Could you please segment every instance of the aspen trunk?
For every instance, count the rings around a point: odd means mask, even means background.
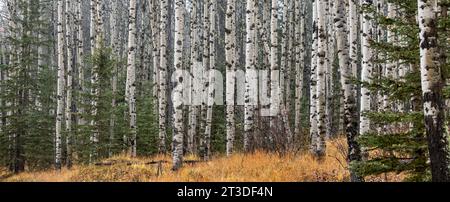
[[[326,74],[325,76],[327,66],[326,57],[327,46],[326,31],[326,18],[325,13],[328,2],[328,0],[317,0],[318,30],[318,36],[317,63],[317,119],[318,131],[317,140],[314,152],[315,156],[321,157],[325,155],[326,147],[325,141],[326,131]]]
[[[288,27],[289,29],[288,22],[288,16],[289,10],[288,6],[289,4],[289,0],[284,0],[283,3],[283,22],[281,40],[281,54],[280,75],[280,79],[279,83],[280,87],[280,104],[285,104],[285,87],[286,83],[285,81],[287,64],[288,64],[287,60],[289,51],[288,48],[289,39],[288,34]],[[273,126],[276,124],[273,120],[272,125]]]
[[[76,58],[77,58],[78,80],[78,91],[81,93],[85,91],[85,87],[84,82],[85,78],[84,69],[85,68],[84,63],[84,40],[83,19],[82,21],[83,11],[82,2],[81,0],[77,0],[77,21],[76,19],[78,33],[77,34],[77,54]],[[84,107],[82,106],[84,102],[83,97],[82,99],[80,95],[79,105],[77,109],[78,109],[78,125],[86,125],[85,120],[83,116],[85,112]]]
[[[155,114],[159,114],[158,105],[159,96],[160,94],[159,90],[160,85],[159,70],[160,64],[159,66],[160,58],[160,40],[161,42],[159,24],[160,20],[159,3],[160,1],[156,0],[152,0],[152,12],[151,17],[152,17],[151,21],[152,37],[152,44],[153,50],[152,48],[153,64],[153,87],[152,91],[153,95],[153,106],[155,110]]]
[[[256,39],[255,12],[257,5],[257,0],[251,0],[247,2],[246,23],[246,52],[245,67],[246,71],[245,76],[245,93],[244,116],[244,151],[249,152],[251,148],[251,142],[250,138],[252,137],[254,130],[254,115],[255,107],[257,103],[257,99],[255,96],[258,90],[257,86],[256,57],[255,49],[256,45],[255,41]]]
[[[187,150],[189,154],[194,154],[195,135],[197,131],[198,107],[195,102],[198,90],[195,82],[197,81],[198,75],[196,71],[198,67],[199,51],[199,39],[198,35],[200,29],[198,28],[199,24],[199,20],[198,15],[199,11],[198,7],[200,3],[196,1],[192,1],[192,9],[190,15],[190,49],[190,73],[195,79],[189,83],[190,96],[189,98],[191,102],[188,108],[188,127]]]
[[[270,108],[271,116],[275,116],[271,120],[271,126],[270,124],[271,129],[275,129],[276,125],[275,118],[280,115],[280,103],[281,105],[280,97],[282,92],[280,92],[280,80],[280,74],[279,70],[280,70],[278,63],[278,50],[279,46],[278,35],[278,13],[279,9],[277,1],[272,1],[271,8],[270,32],[270,72],[271,70],[270,87],[271,92],[270,95]]]
[[[209,48],[210,52],[209,57],[210,62],[208,88],[207,101],[207,109],[206,122],[204,138],[203,142],[204,148],[204,152],[205,156],[203,156],[205,160],[209,160],[211,154],[210,147],[212,124],[213,112],[215,93],[215,85],[216,55],[216,15],[217,1],[209,1],[209,6],[210,11],[209,13],[210,17]]]
[[[361,41],[362,55],[362,82],[368,83],[372,83],[373,64],[372,62],[373,52],[370,46],[370,41],[373,40],[372,19],[371,21],[372,14],[368,12],[362,12],[362,37]],[[361,90],[361,101],[360,110],[361,114],[360,119],[360,134],[364,134],[370,132],[370,122],[368,118],[363,114],[371,110],[371,93],[367,86],[362,85]],[[372,1],[370,0],[362,0],[362,7],[369,7],[373,6]]]
[[[166,130],[167,98],[167,68],[168,70],[167,63],[167,50],[168,36],[166,31],[168,22],[168,10],[169,6],[168,4],[168,0],[162,0],[160,3],[160,9],[161,13],[160,20],[160,46],[159,81],[159,139],[159,153],[166,153]]]
[[[335,5],[334,1],[328,1],[325,10],[326,21],[327,27],[326,35],[327,41],[326,60],[326,138],[331,139],[334,135],[335,131],[334,126],[335,126],[333,116],[335,110],[333,106],[334,98],[334,87],[333,89],[335,83],[334,78],[334,72],[333,63],[335,55],[335,40],[333,22],[333,17],[335,13],[334,10],[334,5]]]
[[[304,26],[303,24],[304,20],[303,18],[302,5],[300,1],[298,1],[295,6],[296,20],[295,19],[296,24],[295,35],[296,46],[295,51],[295,71],[296,75],[295,84],[295,116],[294,129],[295,129],[294,133],[297,138],[302,131],[301,118],[301,106],[303,91],[303,75],[304,77],[303,70],[303,57],[304,52],[303,47],[303,30]],[[288,143],[290,146],[293,142],[292,138],[290,138]]]
[[[444,113],[442,93],[442,78],[439,61],[439,51],[437,45],[437,33],[436,0],[418,0],[420,35],[420,50],[421,72],[421,79],[424,105],[426,133],[427,134],[431,165],[432,180],[436,182],[447,182],[450,180],[449,165],[450,160],[449,155],[448,139],[445,134],[443,126],[444,126]]]
[[[174,59],[175,73],[175,85],[173,97],[174,111],[174,125],[173,148],[173,165],[172,170],[177,170],[182,167],[183,157],[183,139],[184,135],[183,124],[183,82],[184,82],[182,69],[183,70],[182,64],[183,56],[184,29],[184,0],[175,0],[175,40],[174,38],[175,45]]]
[[[131,136],[129,142],[130,150],[129,148],[131,157],[136,157],[136,137],[137,133],[136,124],[136,67],[136,0],[130,0],[129,11],[129,17],[128,50],[127,69],[126,92],[126,100],[128,104],[129,112],[129,127]]]
[[[317,8],[318,0],[314,0],[313,3],[313,20],[312,18],[313,26],[312,24],[313,29],[313,33],[312,54],[311,68],[310,95],[310,126],[311,148],[311,152],[315,152],[318,141],[318,127],[317,104],[317,74],[318,76],[317,69],[317,61],[318,56],[317,52],[318,48],[318,21],[317,23],[318,17]]]
[[[66,17],[65,21],[66,31],[66,41],[67,59],[66,57],[67,63],[67,77],[66,84],[67,82],[66,97],[65,122],[66,126],[66,148],[67,156],[66,163],[69,168],[72,166],[72,100],[73,78],[73,59],[72,34],[72,16],[71,9],[72,9],[70,1],[66,0],[66,7],[65,13]]]
[[[57,42],[58,66],[57,73],[58,71],[57,88],[57,103],[56,122],[56,126],[55,131],[56,129],[55,144],[55,166],[57,171],[61,170],[62,148],[62,124],[64,104],[63,95],[64,97],[64,85],[65,87],[64,76],[65,73],[64,68],[64,44],[63,21],[63,6],[64,0],[57,0]]]
[[[96,17],[96,9],[97,1],[99,0],[90,0],[90,45],[91,55],[94,51],[95,47],[96,29],[96,26],[95,26],[97,22]]]
[[[236,82],[236,27],[235,22],[236,18],[235,13],[236,4],[235,0],[230,0],[227,2],[226,25],[226,34],[225,38],[226,42],[226,64],[227,68],[226,77],[226,103],[227,107],[226,111],[227,121],[227,143],[226,150],[227,156],[232,155],[234,150],[235,130],[235,96],[236,88],[235,90]]]
[[[348,35],[349,41],[349,46],[350,44],[349,50],[351,69],[352,67],[351,77],[357,77],[358,61],[358,27],[357,25],[359,21],[358,20],[358,9],[357,11],[358,4],[357,0],[349,0],[349,10],[348,23],[349,31]],[[358,90],[355,88],[353,93],[357,94],[356,90]]]
[[[356,140],[358,133],[357,124],[357,115],[356,96],[353,92],[355,87],[351,80],[352,74],[352,66],[350,65],[349,50],[349,46],[346,35],[347,33],[347,23],[346,12],[347,14],[345,0],[338,0],[336,3],[336,14],[334,22],[335,24],[337,45],[337,49],[339,60],[339,67],[341,74],[340,81],[343,88],[344,102],[344,109],[343,113],[345,129],[345,133],[347,137],[347,141],[349,146],[348,151],[348,162],[361,161],[361,153],[360,146]],[[352,170],[350,170],[351,180],[353,182],[359,182],[364,180]]]

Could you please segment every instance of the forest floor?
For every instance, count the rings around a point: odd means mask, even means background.
[[[347,170],[347,164],[345,160],[346,150],[345,142],[342,138],[327,142],[327,154],[324,159],[318,160],[311,155],[307,153],[270,154],[265,152],[256,152],[252,154],[236,154],[231,157],[216,157],[212,160],[208,162],[197,162],[196,157],[192,156],[186,157],[186,162],[183,168],[177,172],[170,171],[170,156],[158,156],[151,158],[140,158],[132,159],[122,156],[115,157],[104,161],[96,165],[86,166],[77,166],[69,170],[64,168],[61,172],[50,171],[38,172],[27,172],[17,175],[12,175],[0,169],[0,181],[11,182],[345,182],[349,180],[349,174]],[[389,174],[381,176],[375,176],[366,180],[379,182],[384,181],[402,181],[404,176],[400,174]]]

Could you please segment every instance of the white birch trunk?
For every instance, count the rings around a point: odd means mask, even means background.
[[[278,24],[278,15],[279,9],[277,1],[272,1],[271,8],[270,32],[270,72],[271,70],[270,87],[271,92],[270,95],[270,108],[271,116],[276,116],[271,119],[270,128],[273,130],[276,126],[275,118],[280,114],[280,103],[281,105],[280,97],[282,92],[280,92],[280,85],[283,85],[280,82],[280,74],[279,70],[280,70],[278,63],[278,47],[279,49],[278,32],[279,29]]]
[[[362,35],[361,39],[362,57],[362,82],[368,83],[372,83],[373,64],[372,62],[373,52],[370,46],[370,41],[373,40],[372,19],[371,21],[372,14],[368,12],[362,12]],[[370,132],[370,120],[363,114],[371,110],[371,92],[367,87],[363,86],[361,88],[361,103],[360,110],[361,114],[360,119],[360,134],[364,134]],[[369,7],[373,6],[372,1],[370,0],[362,0],[362,7]]]
[[[236,27],[235,22],[236,18],[235,12],[236,4],[236,0],[230,0],[227,2],[226,25],[226,34],[225,38],[226,42],[226,64],[227,68],[226,77],[226,103],[227,107],[226,111],[227,121],[227,143],[226,150],[227,156],[232,155],[234,150],[235,130],[235,96],[236,88],[235,90],[236,82]]]
[[[126,85],[126,95],[125,97],[128,104],[129,112],[129,128],[131,136],[129,142],[130,149],[129,149],[131,157],[136,157],[136,138],[137,134],[136,123],[136,66],[136,0],[130,0],[129,9],[128,44],[127,74]]]
[[[162,0],[160,3],[160,9],[161,13],[160,20],[160,46],[159,81],[159,139],[159,153],[166,153],[166,130],[167,98],[167,50],[168,36],[166,30],[167,30],[168,16],[168,8],[169,10],[168,0]]]
[[[64,110],[64,102],[63,98],[64,94],[64,88],[65,84],[64,79],[64,47],[63,19],[63,6],[64,0],[57,0],[57,42],[58,66],[57,73],[58,71],[57,88],[57,105],[56,120],[56,124],[55,131],[56,129],[55,144],[55,165],[57,170],[61,170],[62,148],[62,122]]]
[[[348,22],[349,32],[348,36],[349,40],[349,45],[350,45],[349,50],[351,69],[352,67],[351,77],[356,77],[357,75],[358,63],[358,32],[358,26],[357,26],[359,22],[358,19],[358,0],[349,0],[349,11]],[[355,87],[355,94],[357,93]]]
[[[153,61],[153,90],[152,88],[154,102],[153,103],[155,110],[155,114],[159,114],[158,106],[158,102],[160,93],[159,91],[160,83],[159,73],[160,53],[160,40],[161,42],[159,25],[160,19],[159,4],[160,0],[152,0],[152,13],[151,17],[152,17],[151,21],[152,33],[152,43],[153,47],[152,51]]]
[[[190,72],[193,77],[196,78],[199,76],[196,71],[198,67],[199,51],[199,27],[198,29],[199,24],[199,20],[198,15],[199,11],[198,7],[200,3],[196,1],[192,1],[192,9],[190,15],[190,32],[191,30],[190,37]],[[194,154],[195,142],[195,136],[197,132],[197,125],[198,113],[199,107],[194,103],[197,98],[198,89],[195,88],[198,87],[194,84],[196,80],[190,82],[190,98],[189,96],[191,102],[188,108],[188,113],[189,111],[188,118],[189,118],[188,123],[188,127],[187,150],[189,154]]]
[[[294,132],[295,136],[299,136],[302,130],[301,119],[301,109],[303,90],[303,76],[304,78],[303,69],[303,57],[304,52],[303,47],[303,38],[304,18],[302,9],[302,5],[300,1],[298,1],[295,6],[296,20],[295,19],[296,24],[295,35],[296,46],[295,51],[295,73],[296,77],[295,82],[295,118],[294,127],[295,131]],[[288,139],[288,144],[290,145],[293,143],[292,137]]]
[[[175,75],[175,86],[173,95],[174,113],[174,124],[173,149],[173,165],[172,169],[177,170],[181,168],[183,161],[183,139],[184,135],[183,122],[183,84],[184,80],[182,71],[183,53],[184,31],[184,0],[175,0],[175,37],[174,41],[175,45],[174,59]]]
[[[256,40],[255,10],[256,10],[257,0],[251,0],[247,1],[246,24],[246,45],[245,49],[246,53],[245,66],[246,71],[245,76],[245,93],[244,116],[244,151],[249,153],[251,145],[250,138],[252,137],[254,130],[254,113],[257,102],[255,95],[257,94],[258,89],[255,83],[257,81],[256,64],[256,49],[255,51],[256,44],[255,40]]]
[[[84,42],[83,17],[83,12],[82,2],[81,0],[77,0],[77,20],[76,20],[78,32],[77,35],[77,57],[76,55],[77,60],[78,78],[79,92],[82,93],[85,91],[85,87],[84,82],[85,78],[84,69],[85,68],[84,63]],[[83,116],[84,116],[85,111],[83,106],[84,100],[79,100],[78,113],[78,125],[84,125],[86,124],[85,120]],[[82,99],[81,97],[80,95],[80,99]]]
[[[421,80],[423,96],[426,133],[427,134],[431,165],[432,180],[436,182],[447,182],[450,180],[449,165],[449,150],[448,139],[445,134],[443,126],[444,124],[444,114],[442,92],[442,83],[443,83],[439,60],[437,21],[437,0],[418,0],[420,35],[420,52]]]
[[[349,146],[348,151],[348,158],[349,162],[360,161],[361,159],[361,153],[359,145],[356,140],[358,133],[356,112],[357,114],[356,97],[357,97],[354,93],[354,89],[355,87],[351,80],[352,78],[352,67],[350,63],[349,50],[350,45],[347,41],[347,21],[346,12],[347,14],[345,0],[338,0],[336,3],[336,14],[334,22],[335,24],[336,34],[337,50],[339,61],[339,67],[341,74],[340,81],[343,88],[342,93],[344,96],[344,106],[343,115],[344,119],[343,124],[345,127],[345,133],[347,138],[347,142]],[[350,170],[351,182],[357,182],[362,181],[362,178],[356,174],[353,170]]]
[[[326,34],[326,25],[325,6],[326,8],[329,0],[317,0],[318,30],[318,36],[317,63],[317,101],[316,105],[317,109],[317,123],[318,129],[317,140],[314,152],[315,155],[320,157],[325,155],[326,146],[325,142],[326,128],[326,75],[325,76],[327,65],[326,60],[327,43]]]
[[[310,101],[310,127],[311,147],[311,151],[314,152],[318,143],[318,127],[317,104],[317,68],[317,64],[318,53],[317,55],[318,47],[318,12],[317,8],[318,0],[313,0],[313,32],[312,55],[311,68]]]
[[[66,97],[65,122],[66,128],[66,146],[67,158],[66,163],[69,168],[72,166],[72,108],[72,103],[73,81],[73,49],[72,44],[73,40],[72,35],[73,30],[72,27],[72,12],[71,14],[72,5],[69,0],[66,0],[66,7],[65,13],[66,17],[65,21],[66,31],[66,41],[67,59],[66,57],[67,63],[67,77],[66,84],[67,82]]]
[[[209,56],[210,62],[208,87],[207,102],[207,111],[205,131],[204,138],[204,145],[205,153],[204,160],[209,160],[211,153],[210,148],[212,124],[213,112],[215,93],[215,83],[216,77],[215,79],[216,61],[216,41],[215,43],[216,37],[216,15],[217,1],[209,1],[210,6],[209,7],[210,11],[209,13],[210,17],[209,48],[210,53]]]

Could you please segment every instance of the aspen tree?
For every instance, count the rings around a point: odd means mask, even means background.
[[[136,67],[136,0],[130,0],[129,7],[129,16],[128,50],[127,68],[126,91],[126,100],[128,104],[129,112],[128,117],[129,115],[129,126],[131,138],[130,139],[130,152],[131,157],[136,157],[136,137],[137,133],[136,124]]]
[[[81,0],[77,0],[77,17],[76,24],[78,32],[77,35],[77,53],[76,57],[77,61],[76,63],[78,72],[78,88],[79,92],[84,92],[85,90],[84,79],[85,81],[84,67],[85,69],[84,62],[84,39],[83,18],[83,11],[82,2]],[[78,107],[78,125],[84,125],[86,124],[83,115],[85,111],[83,106],[84,100],[79,100],[80,103]],[[81,96],[80,97],[80,99],[84,99]]]
[[[65,72],[64,63],[64,44],[63,21],[63,0],[58,0],[57,3],[57,41],[58,49],[57,47],[58,60],[58,66],[57,73],[58,71],[57,88],[57,103],[56,120],[56,124],[55,131],[56,129],[55,144],[55,166],[57,171],[61,170],[62,148],[62,124],[64,104],[63,96],[64,94],[64,76]]]
[[[346,13],[347,13],[345,0],[338,0],[336,3],[336,13],[334,21],[336,32],[337,49],[339,60],[339,68],[341,73],[340,77],[340,81],[343,88],[344,102],[344,119],[345,133],[347,137],[347,141],[349,146],[348,151],[348,162],[361,161],[361,153],[359,145],[356,139],[358,133],[356,112],[357,114],[356,96],[353,92],[355,87],[351,80],[352,74],[352,66],[350,65],[349,50],[350,45],[347,41],[347,20]],[[353,182],[357,182],[362,181],[362,178],[357,175],[354,171],[350,170],[351,180]]]
[[[257,94],[257,85],[254,84],[257,80],[256,65],[256,42],[255,44],[256,36],[255,13],[257,2],[256,0],[251,0],[247,2],[246,13],[246,44],[245,53],[246,51],[245,67],[246,71],[245,76],[245,88],[244,121],[244,151],[249,153],[251,144],[250,139],[252,137],[254,129],[254,116],[255,106],[257,102],[257,98],[253,97]]]
[[[302,57],[303,53],[303,37],[302,39],[303,31],[303,16],[301,0],[295,3],[295,39],[296,43],[295,54],[295,75],[296,73],[295,82],[295,117],[294,126],[295,132],[293,133],[297,136],[300,135],[301,129],[302,128],[301,123],[301,104],[303,92],[303,62],[304,62]],[[292,137],[287,140],[289,140],[288,144],[292,145]]]
[[[175,0],[175,37],[174,41],[175,45],[174,57],[175,75],[175,86],[173,95],[174,111],[174,125],[173,148],[173,165],[172,170],[177,170],[182,167],[183,157],[183,139],[184,135],[183,122],[183,83],[184,81],[182,69],[183,70],[182,64],[183,56],[184,26],[184,0]]]
[[[362,65],[362,82],[368,83],[372,83],[373,66],[372,59],[373,55],[373,51],[370,46],[370,41],[373,40],[372,18],[372,14],[367,9],[373,6],[372,0],[362,0],[362,5],[363,9],[362,16],[362,35],[361,39]],[[360,120],[360,134],[364,134],[370,132],[370,121],[364,113],[370,112],[371,108],[371,93],[367,86],[362,85],[361,90],[361,100],[360,109],[361,113]]]
[[[270,69],[271,73],[270,84],[271,94],[270,106],[271,114],[272,116],[280,114],[280,105],[281,103],[280,98],[281,94],[280,89],[280,77],[278,59],[278,50],[279,46],[278,35],[278,10],[279,12],[278,1],[272,0],[271,9],[270,33]],[[276,126],[273,117],[270,124],[272,129]]]
[[[314,151],[315,155],[320,157],[325,155],[326,146],[325,142],[326,128],[326,91],[326,74],[325,76],[327,66],[326,59],[327,44],[326,33],[326,17],[325,13],[328,2],[328,0],[317,0],[317,10],[318,20],[317,24],[318,30],[318,36],[317,63],[317,119],[318,129],[317,140]]]
[[[72,27],[72,12],[71,14],[72,5],[69,0],[66,0],[65,15],[66,16],[65,20],[66,34],[65,38],[66,42],[67,58],[66,57],[67,63],[67,69],[66,76],[67,74],[66,84],[67,82],[66,89],[66,107],[65,111],[66,141],[66,148],[67,156],[66,163],[69,168],[72,166],[72,107],[72,103],[73,81],[73,49],[72,44],[73,40],[72,35],[73,30]]]
[[[217,1],[209,1],[209,5],[210,13],[209,11],[210,19],[209,17],[210,22],[209,43],[209,49],[210,53],[209,54],[210,64],[208,81],[207,98],[207,111],[205,131],[203,142],[204,148],[204,155],[205,153],[204,159],[209,160],[211,153],[210,148],[212,124],[213,112],[215,93],[215,86],[216,54],[216,15]]]
[[[310,98],[310,126],[311,148],[312,152],[315,152],[318,141],[318,128],[317,105],[317,74],[318,76],[317,69],[317,61],[318,56],[317,52],[318,48],[318,17],[317,8],[318,0],[313,0],[313,13],[312,18],[313,16],[312,22],[313,32],[312,55],[311,65]]]
[[[152,50],[153,62],[152,60],[153,66],[153,82],[152,80],[153,87],[152,91],[153,95],[153,103],[155,110],[155,114],[159,114],[158,106],[158,102],[160,93],[159,91],[160,83],[159,73],[160,51],[159,52],[160,46],[160,31],[159,26],[160,18],[159,5],[160,1],[158,0],[151,0],[152,4],[151,8],[152,8],[151,18],[152,46]]]
[[[288,116],[293,108],[293,86],[295,89],[295,71],[294,73],[295,68],[296,50],[295,50],[297,42],[295,40],[295,30],[297,29],[295,26],[295,5],[299,3],[298,1],[290,0],[288,7],[288,36],[287,36],[289,40],[288,44],[287,65],[284,76],[285,76],[284,81],[285,79],[286,85],[285,89],[286,97],[285,104],[287,109]],[[292,134],[290,132],[287,136],[287,142],[291,142],[292,138]],[[291,131],[291,125],[290,128]]]
[[[168,22],[168,8],[169,10],[168,0],[161,0],[160,3],[160,10],[161,14],[160,19],[160,51],[159,74],[159,132],[159,144],[158,148],[160,153],[166,153],[166,122],[167,116],[166,118],[167,110],[167,72],[168,68],[167,61],[167,50],[168,36],[166,31]]]
[[[334,33],[335,33],[333,25],[334,8],[335,4],[334,1],[328,1],[325,10],[326,22],[327,26],[326,33],[327,44],[326,57],[325,62],[326,60],[326,69],[325,73],[326,77],[326,138],[331,138],[334,134],[334,111],[335,111],[333,103],[334,101],[334,92],[335,92],[333,88],[335,83],[334,78],[334,69],[333,65],[335,54],[335,37]]]
[[[289,8],[288,6],[290,2],[290,0],[284,0],[283,3],[283,16],[281,40],[281,54],[280,73],[280,77],[279,81],[280,89],[279,95],[280,93],[280,104],[285,104],[285,83],[286,85],[285,77],[287,65],[288,53],[289,52],[288,47],[289,40],[288,33],[289,26],[288,25]],[[273,120],[272,125],[276,124]]]
[[[91,55],[94,51],[95,47],[96,29],[96,24],[97,22],[96,17],[97,17],[96,13],[96,9],[97,1],[99,0],[90,0],[90,45]]]
[[[236,82],[236,70],[237,72],[236,63],[236,27],[235,23],[236,19],[235,11],[236,7],[236,0],[228,0],[227,4],[226,19],[226,34],[225,38],[226,42],[226,64],[227,68],[226,77],[226,103],[227,107],[226,111],[227,121],[227,138],[226,136],[227,141],[226,150],[227,156],[229,156],[233,153],[234,149],[235,131],[235,96],[236,88],[235,90]]]
[[[195,102],[198,90],[196,85],[198,80],[198,75],[196,71],[200,67],[196,66],[199,65],[199,48],[200,44],[199,33],[199,20],[198,16],[200,8],[198,10],[200,3],[196,1],[191,1],[192,6],[190,16],[190,43],[191,41],[190,50],[190,62],[189,60],[190,67],[190,73],[195,79],[189,83],[190,96],[189,98],[191,102],[190,103],[188,111],[189,112],[188,117],[188,127],[187,146],[187,150],[189,154],[194,154],[195,146],[194,147],[195,139],[195,135],[197,132],[197,124],[199,109]]]
[[[352,68],[351,77],[355,77],[355,79],[357,75],[358,63],[358,43],[359,45],[358,38],[358,33],[359,33],[357,24],[359,23],[358,18],[358,0],[349,0],[349,9],[348,24],[349,30],[348,35],[349,43],[349,47],[350,63]],[[356,88],[353,90],[355,90],[354,94],[356,94]]]
[[[449,154],[448,139],[444,131],[444,115],[442,87],[442,75],[439,62],[439,55],[437,39],[438,39],[436,9],[436,0],[418,0],[418,12],[420,32],[420,52],[421,80],[423,96],[425,121],[426,131],[430,156],[431,166],[432,180],[436,182],[447,182],[450,180],[449,161],[450,163]]]

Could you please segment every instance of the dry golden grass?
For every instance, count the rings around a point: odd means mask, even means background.
[[[10,182],[60,182],[344,182],[349,180],[349,174],[346,167],[345,156],[345,148],[344,140],[340,139],[328,142],[328,149],[326,157],[319,161],[309,154],[305,153],[296,155],[292,153],[284,155],[272,154],[261,152],[256,152],[252,154],[236,154],[231,157],[215,157],[212,161],[199,163],[191,165],[186,164],[179,172],[172,172],[170,169],[171,164],[167,163],[149,165],[145,164],[152,161],[171,161],[170,157],[166,156],[159,156],[151,158],[144,158],[130,159],[124,156],[120,156],[104,161],[114,164],[109,166],[84,166],[76,167],[70,170],[64,169],[60,173],[52,171],[46,172],[24,173],[10,177],[4,177],[3,180]],[[188,156],[186,160],[196,160],[195,156]],[[373,181],[385,181],[377,176]],[[389,180],[386,176],[387,181],[398,181],[394,178]],[[1,174],[0,181],[2,180]]]

